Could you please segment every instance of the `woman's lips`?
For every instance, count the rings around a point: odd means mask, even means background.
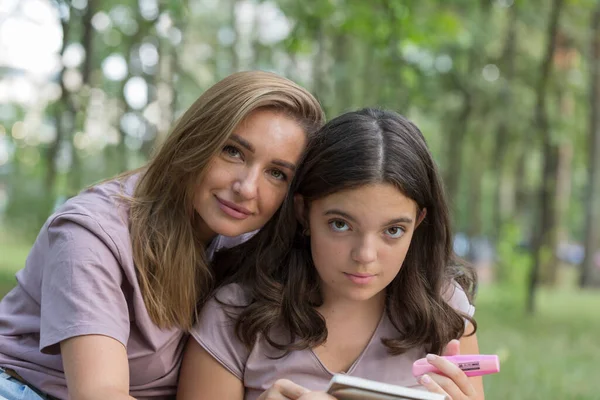
[[[252,213],[251,211],[243,207],[236,204],[219,198],[219,197],[215,196],[217,200],[219,207],[223,212],[232,217],[236,219],[242,220],[248,218]]]

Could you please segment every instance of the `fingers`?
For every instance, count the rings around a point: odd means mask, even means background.
[[[421,384],[431,391],[438,393],[444,392],[454,400],[471,398],[475,398],[477,392],[464,372],[454,364],[442,357],[437,356],[433,354],[427,354],[427,361],[439,370],[441,374],[429,374],[428,378],[421,377]],[[423,381],[431,380],[427,386]]]
[[[424,387],[430,392],[439,394],[444,395],[447,400],[458,400],[461,398],[455,398],[448,394],[441,386],[430,375],[426,374],[419,378],[419,383]],[[431,375],[436,375],[435,373]]]
[[[335,397],[333,397],[325,393],[321,392],[310,392],[301,396],[298,400],[335,400]]]
[[[285,379],[279,379],[273,384],[272,389],[279,393],[286,399],[294,400],[299,399],[303,395],[310,392],[309,390],[289,380]],[[266,398],[270,399],[269,397]]]
[[[442,376],[435,374],[431,374],[435,381],[447,392],[452,395],[451,392],[455,392],[454,387],[456,387],[460,392],[469,397],[474,396],[476,392],[468,377],[466,375],[458,366],[442,357],[436,355],[430,354],[427,357],[428,362],[437,368],[444,376]],[[439,376],[439,379],[436,379],[435,375]]]

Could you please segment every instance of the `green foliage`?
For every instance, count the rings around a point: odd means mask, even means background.
[[[18,237],[23,236],[30,239],[34,238],[53,208],[55,199],[52,193],[48,193],[43,190],[43,180],[29,177],[27,180],[24,179],[14,183],[10,186],[9,199],[4,220],[4,224]]]
[[[9,228],[0,224],[0,254],[3,254],[0,258],[0,297],[6,292],[2,289],[14,285],[14,273],[25,266],[25,261],[31,246],[34,242],[35,236],[31,235],[28,237],[14,227]]]
[[[105,13],[112,21],[104,31],[92,30],[92,47],[86,55],[91,58],[91,86],[69,92],[67,98],[74,107],[75,127],[64,132],[70,142],[74,133],[88,129],[90,90],[103,91],[109,124],[121,133],[120,118],[128,111],[123,92],[126,81],[109,81],[102,72],[102,63],[110,54],[121,54],[128,64],[127,78],[140,75],[149,85],[148,100],[156,106],[159,85],[173,90],[174,103],[151,109],[133,110],[148,122],[164,111],[175,119],[214,81],[238,69],[260,68],[274,70],[295,80],[316,93],[331,117],[343,111],[371,105],[392,108],[416,120],[422,127],[449,188],[455,227],[481,237],[496,237],[495,212],[498,185],[509,181],[507,206],[501,211],[514,222],[502,228],[498,243],[501,281],[510,286],[518,285],[529,267],[530,255],[516,248],[517,236],[535,224],[543,153],[535,126],[536,104],[541,65],[548,41],[548,22],[552,0],[478,1],[355,0],[259,1],[158,1],[158,15],[143,17],[138,0],[92,2],[96,13]],[[570,144],[573,149],[569,186],[572,195],[561,221],[566,241],[582,241],[584,234],[588,155],[590,44],[590,18],[597,2],[593,0],[567,0],[560,21],[561,44],[573,56],[568,67],[553,66],[546,102],[550,115],[550,136],[556,144]],[[9,177],[9,203],[5,219],[26,231],[35,231],[52,207],[54,197],[79,190],[85,185],[121,171],[124,156],[129,167],[142,165],[153,142],[140,149],[111,145],[94,153],[75,150],[81,161],[56,183],[51,193],[43,193],[47,160],[41,155],[39,165],[31,166],[19,156],[13,157]],[[278,43],[261,43],[262,15],[241,15],[251,8],[274,4],[290,23],[290,34]],[[85,10],[76,10],[70,2],[59,1],[71,9],[65,44],[83,42]],[[142,43],[155,43],[159,64],[153,69],[141,68],[139,48]],[[44,117],[49,122],[58,110],[70,110],[61,98],[45,106]],[[13,106],[18,115],[0,121],[6,127],[27,117],[29,109]],[[48,143],[25,149],[21,139],[17,153],[45,153]],[[514,53],[509,54],[509,29],[514,19]],[[182,32],[181,42],[173,43],[167,28]],[[504,136],[504,151],[496,161],[500,131]],[[450,191],[450,179],[456,180]]]
[[[500,239],[497,244],[497,274],[496,278],[498,283],[502,287],[506,288],[511,297],[517,297],[522,298],[526,292],[527,277],[532,265],[532,255],[524,246],[524,242],[525,236],[518,224],[512,222],[504,224],[500,232]]]

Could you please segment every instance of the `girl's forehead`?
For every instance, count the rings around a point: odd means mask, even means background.
[[[366,223],[373,221],[378,223],[382,221],[394,219],[407,218],[414,219],[416,214],[417,208],[416,202],[405,195],[395,186],[387,183],[378,183],[361,186],[333,193],[312,202],[311,209],[320,214],[347,214],[358,222],[359,221]]]

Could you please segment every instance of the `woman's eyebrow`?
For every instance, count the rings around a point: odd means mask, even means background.
[[[238,135],[234,134],[230,134],[230,139],[236,142],[248,150],[253,153],[255,152],[255,147],[249,142]]]

